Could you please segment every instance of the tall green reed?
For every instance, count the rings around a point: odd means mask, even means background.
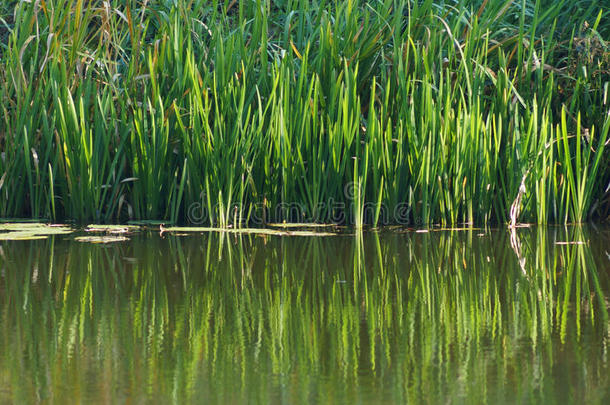
[[[606,147],[610,56],[603,26],[608,11],[584,0],[577,5],[539,0],[434,2],[386,1],[309,2],[89,1],[52,0],[32,3],[20,2],[2,12],[8,34],[0,49],[0,94],[3,106],[0,134],[3,156],[0,168],[0,215],[14,217],[22,216],[104,221],[159,218],[170,222],[199,222],[225,227],[275,221],[338,222],[356,225],[410,224],[505,223],[523,182],[526,191],[519,220],[543,223],[579,222],[604,217],[609,199],[606,185],[610,177]],[[575,29],[567,33],[565,21],[571,21]],[[201,207],[202,214],[193,217],[193,207]]]

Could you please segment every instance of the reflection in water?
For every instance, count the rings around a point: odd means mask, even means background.
[[[77,243],[62,237],[41,241],[0,243],[0,403],[67,402],[328,403],[463,403],[523,403],[608,402],[610,381],[607,354],[609,322],[610,262],[607,256],[609,233],[571,227],[567,229],[518,229],[520,258],[512,250],[508,231],[412,234],[391,234],[313,238],[204,235],[195,237],[139,237],[128,243],[103,246]],[[555,244],[567,241],[589,241],[585,244]]]

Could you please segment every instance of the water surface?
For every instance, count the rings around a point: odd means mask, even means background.
[[[610,229],[576,228],[520,229],[511,236],[507,230],[386,233],[327,237],[293,237],[211,234],[184,236],[135,235],[130,241],[104,245],[76,242],[73,235],[57,235],[41,241],[0,241],[0,403],[328,403],[333,404],[392,403],[610,403],[610,370],[608,365],[610,272]]]

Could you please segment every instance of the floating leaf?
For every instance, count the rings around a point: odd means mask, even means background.
[[[442,231],[444,232],[447,231],[477,231],[481,230],[481,228],[467,227],[449,227],[447,228],[438,228],[432,229],[430,230],[435,232]]]
[[[45,235],[38,235],[28,232],[8,232],[6,233],[0,233],[0,241],[13,241],[20,240],[18,241],[29,240],[37,240],[46,239],[49,237]]]
[[[330,224],[308,223],[271,223],[266,225],[272,228],[294,229],[321,228],[336,228],[338,225]]]
[[[99,233],[118,234],[130,233],[139,231],[142,227],[135,225],[102,225],[92,224],[85,227],[85,232]]]
[[[260,228],[243,228],[239,229],[204,227],[171,227],[162,229],[162,232],[175,233],[173,232],[182,233],[200,233],[217,232],[239,234],[270,235],[268,236],[335,236],[339,233],[331,232],[321,232],[301,230],[283,230]]]
[[[0,232],[5,231],[9,233],[19,233],[23,235],[26,234],[34,236],[68,234],[74,232],[74,230],[68,226],[64,225],[52,225],[34,222],[21,222],[19,223],[8,223],[0,224]]]
[[[73,240],[80,242],[92,243],[101,244],[119,242],[127,241],[130,239],[123,236],[80,236],[82,237],[77,237]]]

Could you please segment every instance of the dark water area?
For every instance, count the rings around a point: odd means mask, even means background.
[[[610,274],[610,229],[606,228],[520,228],[512,234],[506,229],[417,233],[366,233],[360,236],[302,237],[214,234],[183,236],[135,235],[129,241],[104,245],[76,242],[72,236],[58,235],[42,241],[0,241],[0,403],[264,403],[396,404],[409,403],[528,403],[610,403],[610,368],[608,363]]]

